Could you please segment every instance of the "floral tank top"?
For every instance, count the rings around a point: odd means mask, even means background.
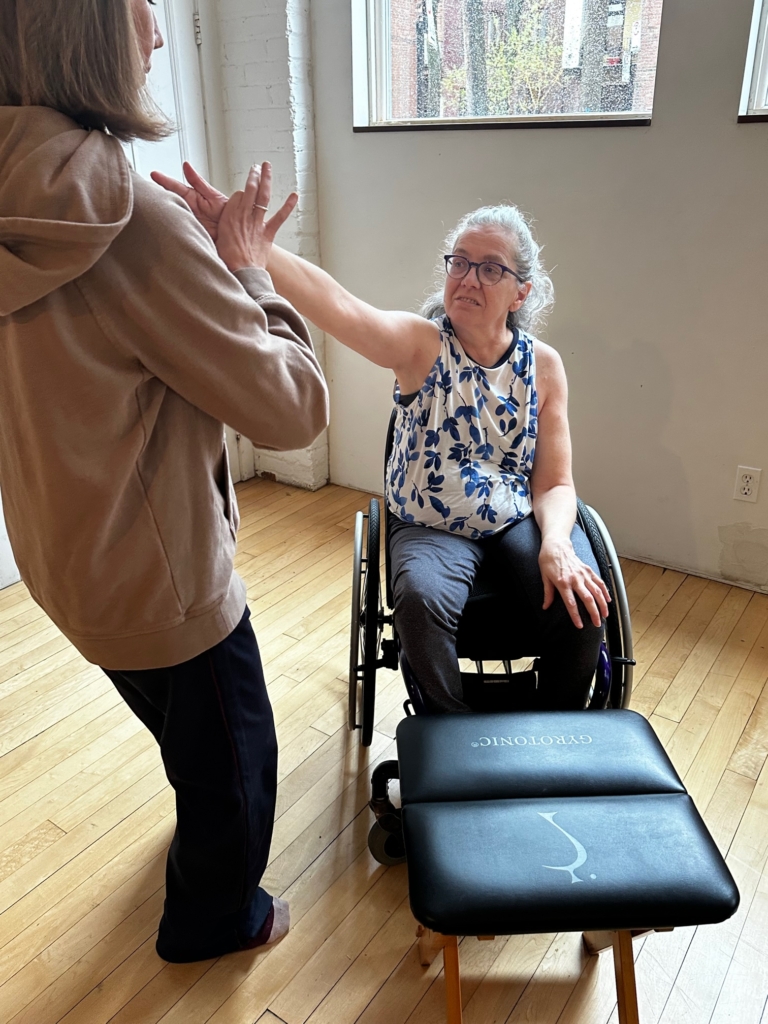
[[[447,315],[434,319],[440,331],[441,350],[423,386],[410,403],[403,403],[398,383],[395,387],[396,416],[392,450],[386,470],[386,497],[389,509],[403,521],[455,532],[474,539],[491,535],[531,513],[530,477],[534,461],[537,421],[537,395],[535,385],[534,338],[515,328],[512,342],[502,361],[493,367],[484,367],[469,358],[454,333]]]

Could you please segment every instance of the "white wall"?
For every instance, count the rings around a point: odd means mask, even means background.
[[[251,164],[268,160],[273,164],[274,183],[272,209],[276,210],[292,190],[300,191],[299,207],[280,233],[280,244],[304,257],[318,262],[320,254],[318,229],[312,95],[309,0],[218,0],[218,17],[213,42],[204,38],[204,49],[209,53],[212,44],[220,49],[221,94],[209,104],[208,125],[216,123],[216,100],[222,104],[224,116],[217,146],[227,145],[226,161],[218,157],[219,174],[226,163],[231,178],[220,187],[229,191],[242,187]],[[313,489],[322,486],[328,480],[328,450],[326,434],[322,434],[308,449],[286,453],[265,452],[248,446],[254,471],[274,473],[279,479]],[[319,332],[312,334],[321,363],[324,357],[324,336]],[[248,455],[241,443],[241,468]],[[207,56],[208,82],[213,77]]]
[[[18,571],[14,561],[4,521],[2,509],[2,502],[0,498],[0,590],[18,581],[19,577]]]
[[[326,0],[312,12],[322,264],[353,292],[384,308],[416,308],[427,286],[444,233],[464,212],[484,203],[512,201],[534,215],[559,298],[545,337],[561,351],[569,375],[577,489],[604,516],[622,553],[768,589],[768,478],[755,505],[732,500],[737,463],[768,469],[768,351],[763,300],[768,259],[768,213],[765,188],[768,124],[738,125],[736,121],[753,0],[667,0],[663,18],[654,116],[651,128],[449,131],[353,134],[351,124],[350,0]],[[331,477],[334,482],[381,491],[383,434],[390,409],[391,376],[330,341],[327,361],[332,390]]]

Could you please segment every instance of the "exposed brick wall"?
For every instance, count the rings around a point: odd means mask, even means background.
[[[241,188],[251,164],[268,160],[272,163],[274,176],[273,209],[292,191],[297,190],[300,197],[298,209],[282,229],[278,240],[285,248],[317,263],[320,257],[318,225],[309,10],[308,0],[218,0],[222,61],[223,95],[231,189]],[[270,472],[283,481],[315,489],[328,480],[327,439],[325,433],[307,450],[279,454],[253,448],[243,440],[240,445],[243,478],[256,473]],[[312,330],[320,361],[324,363],[324,339],[320,332]]]

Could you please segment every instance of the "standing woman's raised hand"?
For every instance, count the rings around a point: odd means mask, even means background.
[[[272,245],[279,229],[286,221],[298,202],[298,195],[292,192],[283,205],[271,218],[266,219],[272,190],[272,172],[270,163],[266,162],[260,166],[254,166],[250,170],[244,191],[234,193],[222,211],[218,226],[216,243],[219,255],[232,272],[251,266],[266,269]]]

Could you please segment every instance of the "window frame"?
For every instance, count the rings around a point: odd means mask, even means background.
[[[453,118],[391,119],[391,108],[391,65],[384,41],[391,0],[351,0],[353,133],[366,132],[493,129],[601,127],[649,127],[653,116],[646,113],[633,115],[626,112],[586,114],[582,113],[545,115],[541,114]],[[385,95],[383,110],[390,116],[381,119],[380,95]]]
[[[738,120],[741,123],[768,121],[768,0],[755,0],[753,10]],[[765,105],[756,108],[754,101],[758,94],[765,96]]]

